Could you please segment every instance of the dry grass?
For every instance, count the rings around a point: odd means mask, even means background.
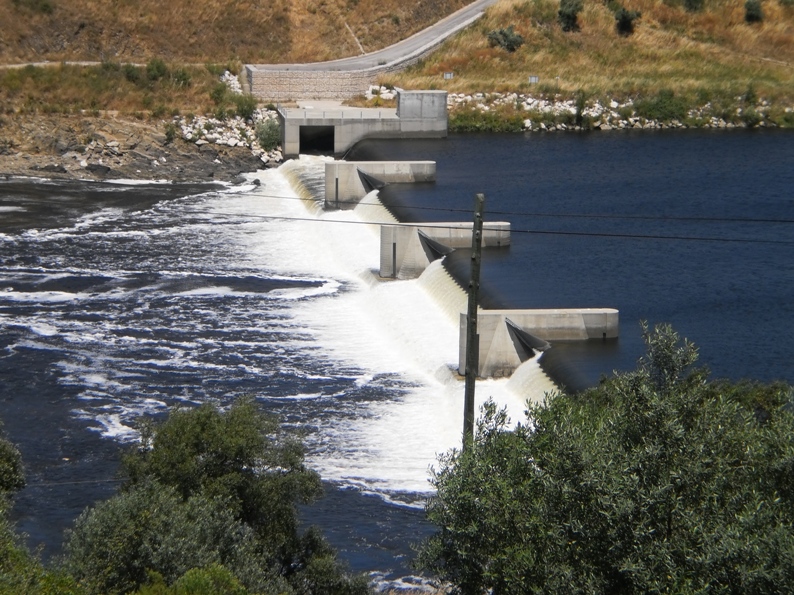
[[[298,62],[339,58],[360,53],[356,37],[367,51],[379,49],[406,37],[466,4],[463,0],[266,0],[137,0],[0,0],[0,63],[49,60],[137,61],[144,62],[155,56],[170,61],[202,63],[235,60],[246,62]]]
[[[221,67],[191,67],[167,66],[167,74],[156,81],[147,76],[145,67],[124,67],[116,63],[106,63],[101,66],[83,67],[66,65],[0,70],[0,112],[60,114],[105,111],[115,111],[140,117],[149,116],[160,117],[177,113],[206,113],[218,108],[211,98],[211,91],[218,83],[218,72]]]
[[[626,96],[649,95],[666,88],[696,98],[725,97],[744,93],[751,84],[761,97],[791,103],[794,99],[794,10],[769,1],[764,3],[764,22],[752,25],[745,24],[743,4],[709,1],[704,12],[693,14],[657,0],[626,0],[625,7],[643,12],[633,36],[623,37],[616,32],[613,13],[601,2],[587,2],[579,18],[581,31],[565,34],[557,22],[559,3],[554,0],[503,0],[488,11],[478,24],[444,44],[440,51],[408,71],[384,78],[382,82],[410,88],[443,88],[453,92],[496,91],[528,91],[569,94],[581,89],[591,96]],[[486,37],[488,31],[513,24],[526,43],[514,54],[489,46]],[[530,89],[527,75],[539,75],[541,85]],[[455,78],[446,82],[441,74],[446,71],[455,71]]]

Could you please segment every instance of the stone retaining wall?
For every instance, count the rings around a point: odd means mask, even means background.
[[[279,102],[306,100],[344,100],[365,94],[371,85],[376,83],[379,76],[401,70],[417,62],[439,46],[447,38],[441,38],[402,60],[363,70],[286,70],[263,69],[253,65],[245,65],[245,74],[249,92],[261,100]]]

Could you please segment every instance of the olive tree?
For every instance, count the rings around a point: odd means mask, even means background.
[[[142,422],[140,443],[123,458],[123,469],[129,478],[119,495],[84,512],[75,524],[66,545],[67,569],[92,593],[123,593],[144,585],[154,575],[171,586],[194,569],[218,567],[229,571],[245,588],[260,593],[333,593],[341,595],[367,593],[367,585],[362,579],[349,577],[335,558],[335,553],[315,529],[300,533],[296,505],[309,502],[321,494],[320,477],[305,466],[302,443],[281,433],[276,419],[262,413],[252,399],[239,400],[225,412],[212,405],[174,409],[164,423]],[[333,584],[335,590],[323,590],[322,585]]]
[[[782,384],[766,385],[710,381],[706,370],[693,368],[698,352],[666,326],[644,331],[648,351],[634,372],[617,374],[582,394],[549,396],[544,404],[528,408],[527,421],[508,432],[506,415],[490,402],[485,407],[472,448],[443,455],[432,477],[438,494],[428,502],[427,514],[439,531],[422,546],[418,562],[465,594],[584,593],[637,594],[655,592],[781,593],[794,591],[794,431],[791,387]]]

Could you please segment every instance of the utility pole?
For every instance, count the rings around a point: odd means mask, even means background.
[[[463,449],[473,442],[474,432],[474,410],[475,382],[478,370],[479,350],[479,338],[477,326],[477,319],[481,262],[483,215],[485,198],[484,194],[477,194],[475,198],[474,223],[472,233],[471,273],[468,291],[468,301],[465,372],[465,391],[463,437]]]

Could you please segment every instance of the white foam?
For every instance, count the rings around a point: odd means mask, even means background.
[[[23,212],[27,211],[27,209],[23,207],[15,206],[0,206],[0,213],[5,212]]]
[[[35,334],[42,336],[54,336],[60,333],[58,329],[48,324],[42,323],[37,323],[29,325],[30,330]]]
[[[435,283],[426,279],[371,283],[379,264],[379,226],[365,224],[389,214],[372,208],[321,213],[312,221],[261,222],[261,232],[238,237],[252,261],[258,260],[277,274],[333,278],[341,284],[339,292],[292,303],[291,316],[309,329],[325,357],[363,371],[355,385],[362,387],[381,375],[398,379],[406,388],[391,399],[367,403],[353,419],[326,418],[310,422],[320,426],[319,434],[313,437],[309,462],[327,479],[383,494],[396,492],[425,493],[430,491],[428,468],[437,460],[437,455],[460,445],[463,421],[463,383],[456,374],[458,351],[459,316],[462,291],[438,264],[429,275],[438,277]],[[289,190],[279,171],[262,172],[263,187],[233,207],[252,215],[258,212],[304,220],[311,215],[301,201],[275,199],[272,194],[285,195]],[[477,407],[492,396],[500,406],[506,407],[513,422],[523,421],[526,407],[526,384],[509,385],[507,379],[478,382]],[[367,202],[373,202],[378,198],[372,193]]]

